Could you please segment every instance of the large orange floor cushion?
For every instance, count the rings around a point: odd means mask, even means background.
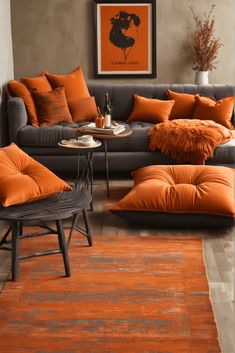
[[[226,167],[216,166],[183,165],[169,166],[156,166],[154,165],[142,168],[133,173],[134,181],[134,187],[125,197],[112,207],[111,211],[132,221],[141,221],[147,224],[163,226],[215,226],[228,226],[233,225],[235,213],[234,198],[234,173],[232,169]]]

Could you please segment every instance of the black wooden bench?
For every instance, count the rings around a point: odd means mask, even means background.
[[[9,227],[0,241],[0,250],[7,250],[12,252],[12,278],[15,282],[19,276],[19,268],[18,264],[19,260],[34,257],[62,253],[66,276],[70,277],[70,269],[68,253],[68,249],[74,229],[78,231],[86,236],[88,241],[88,245],[92,246],[92,238],[88,221],[87,210],[90,206],[91,200],[91,193],[83,188],[67,192],[62,192],[52,197],[29,203],[7,207],[0,206],[0,219],[9,222]],[[54,250],[50,250],[19,256],[19,239],[47,235],[49,234],[57,234],[58,238],[59,248]],[[62,221],[72,217],[72,219],[67,244],[66,241]],[[36,232],[24,234],[24,226],[35,225],[39,226],[44,230]],[[82,212],[84,227],[77,227],[78,217]],[[56,230],[51,227],[53,226],[46,224],[52,221],[56,223]],[[11,233],[11,239],[8,238]],[[10,248],[7,244],[11,244]]]

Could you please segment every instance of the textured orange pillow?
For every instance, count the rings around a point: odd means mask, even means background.
[[[46,75],[53,88],[60,87],[58,86],[63,86],[65,87],[65,91],[66,97],[68,101],[73,101],[77,99],[90,96],[85,80],[83,74],[82,68],[79,65],[79,67],[74,70],[74,71],[67,75],[55,75],[47,73],[46,74]]]
[[[198,166],[188,165],[166,166],[153,166],[155,165],[142,168],[133,173],[135,184],[132,190],[120,201],[111,209],[112,211],[125,210],[135,210],[177,213],[195,213],[212,214],[232,217],[235,215],[234,196],[234,172],[229,168],[218,166]]]
[[[69,101],[68,104],[72,117],[72,118],[74,122],[85,121],[94,121],[97,116],[97,111],[96,102],[94,97],[84,97],[73,101]]]
[[[45,74],[46,74],[46,72],[42,72],[39,76],[35,77],[25,77],[20,80],[29,90],[30,91],[33,89],[38,89],[36,90],[41,91],[46,92],[51,90],[52,88]]]
[[[154,123],[163,122],[167,120],[168,120],[171,110],[174,104],[174,100],[170,100],[166,101],[166,100],[151,99],[136,95],[134,95],[134,106],[132,112],[128,118],[127,122],[138,121],[144,121]]]
[[[60,87],[48,92],[32,91],[32,94],[36,108],[38,118],[40,125],[53,125],[64,122],[69,123],[73,123],[73,122],[67,103],[64,90],[64,87]]]
[[[71,187],[65,182],[45,167],[33,159],[20,149],[14,144],[0,149],[0,200],[3,206],[8,206],[27,202],[51,196],[59,192],[71,190]]]
[[[11,80],[8,84],[8,89],[10,93],[13,97],[19,97],[23,99],[24,101],[27,112],[28,118],[30,122],[33,126],[38,127],[39,125],[37,114],[34,102],[32,97],[29,91],[26,86],[22,83],[18,81],[14,80]]]
[[[194,113],[195,107],[195,99],[196,95],[191,94],[179,93],[174,92],[170,90],[166,91],[168,99],[173,100],[175,100],[175,103],[171,111],[169,119],[171,120],[174,119],[188,119],[192,118]]]
[[[203,97],[197,96],[195,98],[196,104],[193,119],[212,120],[224,126],[229,129],[233,129],[233,126],[231,120],[233,112],[234,106],[234,102],[235,96],[230,96],[216,101],[208,97]]]

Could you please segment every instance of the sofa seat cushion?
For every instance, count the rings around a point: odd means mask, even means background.
[[[234,219],[235,214],[234,197],[234,173],[232,169],[224,167],[184,165],[168,166],[156,166],[155,165],[142,168],[133,173],[134,181],[134,188],[110,210],[118,214],[124,211],[126,216],[128,216],[128,212],[132,213],[136,211],[148,215],[149,212],[159,215],[160,213],[185,215],[190,214],[207,215],[211,215],[219,217],[226,217]]]
[[[61,125],[41,126],[35,129],[32,125],[27,125],[20,130],[18,136],[18,143],[20,146],[31,147],[56,147],[59,141],[63,139],[73,139],[78,137],[75,133],[75,128],[77,128],[77,124],[59,124]]]
[[[113,139],[108,139],[107,141],[108,151],[111,152],[126,152],[124,151],[133,152],[144,152],[149,151],[149,138],[147,135],[147,130],[155,124],[144,122],[133,122],[128,124],[122,121],[117,122],[123,124],[127,127],[132,129],[132,134],[127,137],[123,138]]]
[[[38,128],[34,128],[33,126],[29,125],[24,126],[20,131],[19,129],[17,144],[22,147],[31,154],[35,155],[38,154],[39,149],[36,150],[35,147],[48,148],[54,147],[55,153],[57,154],[58,142],[64,139],[73,139],[78,137],[75,132],[77,127],[87,123],[86,121],[81,123],[71,124],[65,124],[50,126],[42,126]],[[135,122],[128,124],[132,129],[132,134],[126,138],[120,139],[111,139],[107,140],[108,152],[132,153],[137,153],[139,152],[144,153],[149,152],[149,138],[147,134],[148,129],[153,126],[153,124],[144,122]],[[213,156],[208,159],[209,164],[228,164],[235,163],[235,140],[232,140],[227,143],[222,145],[215,149]],[[154,156],[154,163],[167,164],[174,164],[173,160],[166,156],[161,154],[157,151],[152,153]],[[102,146],[95,150],[98,151],[104,151]],[[58,152],[63,153],[61,149]],[[44,153],[48,154],[48,150]],[[126,123],[118,121],[120,123]],[[34,153],[32,152],[34,147]]]
[[[19,131],[18,138],[18,144],[25,147],[56,147],[59,141],[63,139],[73,139],[78,137],[75,131],[77,127],[89,123],[87,122],[80,122],[82,123],[66,124],[47,126],[40,126],[39,128],[35,128],[30,125],[25,126]],[[149,138],[147,134],[148,129],[153,126],[153,124],[144,122],[134,122],[129,124],[122,122],[117,122],[124,124],[128,127],[130,126],[132,130],[132,134],[126,138],[116,139],[108,139],[107,142],[109,152],[120,152],[124,151],[137,152],[141,152],[148,151]]]
[[[43,154],[47,155],[49,150],[55,154],[65,154],[65,152],[58,148],[58,142],[64,139],[73,139],[78,137],[75,132],[77,127],[87,123],[87,122],[76,124],[66,124],[50,126],[43,126],[36,128],[30,125],[25,126],[19,130],[18,135],[17,144],[22,147],[25,151],[31,155]],[[108,150],[109,152],[120,153],[120,158],[123,159],[123,153],[127,153],[130,159],[129,155],[135,153],[135,155],[139,153],[146,157],[139,157],[144,160],[129,170],[131,171],[139,167],[147,164],[145,161],[149,160],[145,155],[145,153],[149,153],[149,138],[147,134],[148,129],[153,126],[153,124],[142,122],[134,122],[129,124],[133,131],[131,135],[126,138],[120,139],[113,139],[107,140]],[[211,164],[235,164],[235,140],[232,140],[216,148],[213,155],[205,162]],[[150,153],[153,155],[148,164],[159,163],[160,164],[173,164],[176,162],[158,151]],[[97,148],[95,153],[103,150],[103,146]]]

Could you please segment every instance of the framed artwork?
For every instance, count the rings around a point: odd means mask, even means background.
[[[152,78],[156,77],[156,0],[138,0],[134,1],[130,0],[123,1],[119,0],[114,1],[100,0],[94,0],[94,9],[96,33],[96,41],[95,74],[97,78],[112,77],[147,77]]]

